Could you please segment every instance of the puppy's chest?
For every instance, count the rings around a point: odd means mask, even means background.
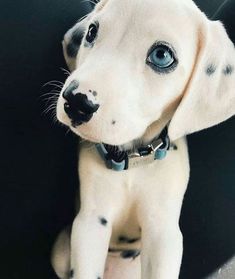
[[[184,139],[177,142],[178,151],[170,151],[165,159],[154,162],[143,166],[120,172],[113,171],[107,168],[104,162],[95,148],[81,148],[80,151],[79,169],[80,183],[81,203],[84,208],[96,208],[101,216],[106,216],[108,212],[113,212],[112,234],[109,247],[110,253],[124,254],[124,257],[133,256],[137,255],[140,248],[141,231],[137,216],[137,211],[140,216],[140,209],[144,206],[148,207],[151,206],[153,210],[157,209],[155,205],[162,204],[164,197],[173,196],[183,196],[187,183],[189,170],[188,163],[187,148]],[[154,202],[148,202],[149,199]]]
[[[112,234],[109,247],[109,252],[115,253],[119,253],[124,257],[128,257],[129,253],[133,253],[132,257],[135,257],[135,253],[136,253],[140,250],[141,230],[137,220],[136,211],[133,209],[129,209],[131,210],[128,210],[114,222],[112,232]]]

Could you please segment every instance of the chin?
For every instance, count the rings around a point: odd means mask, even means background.
[[[135,140],[140,138],[142,135],[143,134],[133,135],[126,135],[125,133],[121,134],[117,133],[110,133],[110,132],[106,134],[103,133],[101,134],[97,132],[97,134],[93,129],[92,132],[88,132],[88,129],[79,128],[75,128],[71,126],[70,127],[71,131],[72,131],[83,139],[94,143],[102,143],[110,145],[121,146],[128,144],[128,145]]]
[[[100,138],[94,136],[89,134],[84,133],[80,131],[78,131],[80,130],[71,126],[70,127],[71,131],[83,139],[93,143],[101,143],[102,141],[101,142]]]
[[[71,122],[66,115],[58,110],[57,113],[57,117],[58,121],[70,128],[73,133],[85,140],[95,143],[101,143],[118,146],[128,145],[132,142],[141,138],[145,131],[141,129],[136,129],[134,132],[132,128],[136,126],[131,124],[131,127],[124,127],[124,125],[120,125],[122,129],[119,134],[119,127],[110,128],[105,130],[101,125],[97,125],[97,123],[92,123],[90,122],[79,126],[73,127],[71,124]]]

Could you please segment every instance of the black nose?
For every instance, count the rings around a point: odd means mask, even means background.
[[[99,106],[98,104],[94,104],[92,101],[88,100],[87,96],[86,95],[79,92],[75,93],[74,91],[78,88],[78,83],[74,81],[65,89],[65,90],[62,95],[63,97],[66,101],[64,105],[64,109],[69,118],[72,120],[72,124],[73,126],[77,126],[87,122],[92,118],[93,114],[94,113],[98,110]]]

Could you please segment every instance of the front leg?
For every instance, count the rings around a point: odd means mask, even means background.
[[[104,163],[97,152],[95,148],[86,148],[82,145],[80,149],[79,174],[80,182],[80,193],[81,209],[73,224],[71,239],[71,274],[73,279],[103,279],[103,277],[113,225],[116,221],[122,210],[126,201],[125,197],[126,191],[122,190],[121,184],[122,186],[124,183],[124,177],[110,170],[105,167]]]
[[[165,224],[159,225],[156,221],[151,223],[147,226],[143,227],[142,236],[142,243],[141,266],[142,270],[141,279],[177,279],[179,275],[180,270],[183,247],[182,240],[182,235],[178,226],[170,224]]]
[[[141,279],[176,279],[179,277],[183,248],[182,234],[181,234],[178,223],[179,219],[183,195],[183,191],[177,193],[175,192],[162,195],[160,190],[158,193],[152,189],[151,195],[147,194],[142,196],[139,202],[139,218],[142,231],[141,241],[142,245],[141,262]]]
[[[108,247],[111,234],[111,221],[107,219],[95,210],[89,213],[83,212],[79,213],[75,220],[73,224],[72,230],[71,241],[71,266],[70,277],[76,279],[99,279],[103,278],[105,263],[108,251]]]

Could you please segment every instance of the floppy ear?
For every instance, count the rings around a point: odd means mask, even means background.
[[[62,43],[64,56],[66,62],[70,70],[71,71],[75,70],[76,59],[86,28],[89,17],[89,16],[84,18],[77,23],[70,29],[68,30],[64,36],[64,39]]]
[[[230,40],[223,26],[220,22],[215,22],[209,21],[206,17],[204,20],[199,31],[198,51],[196,61],[190,80],[183,97],[169,125],[169,135],[172,141],[191,133],[210,127],[226,120],[235,114],[235,51],[233,43]]]

